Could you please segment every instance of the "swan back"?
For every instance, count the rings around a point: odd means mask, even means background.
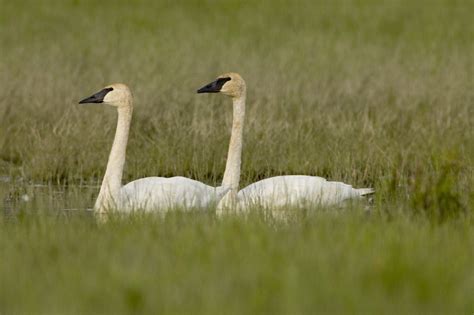
[[[336,182],[328,181],[322,177],[297,175],[279,176],[265,179],[250,185],[239,191],[238,196],[239,207],[247,208],[253,205],[257,205],[270,208],[276,207],[293,206],[302,206],[310,204],[325,205],[331,205],[336,204],[348,199],[360,197],[361,193],[350,185],[340,182]]]
[[[218,202],[230,188],[218,187],[216,188],[188,178],[178,176],[169,178],[157,177],[149,177],[133,181],[122,187],[120,194],[120,205],[118,209],[124,211],[144,210],[145,211],[165,211],[175,208],[185,209],[200,208],[206,208]]]

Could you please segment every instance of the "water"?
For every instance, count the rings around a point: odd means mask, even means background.
[[[9,221],[14,221],[24,214],[37,214],[53,216],[74,216],[79,215],[92,216],[92,208],[100,186],[90,185],[74,185],[62,186],[49,184],[27,183],[20,180],[13,180],[8,177],[2,176],[0,179],[0,211],[3,219]]]

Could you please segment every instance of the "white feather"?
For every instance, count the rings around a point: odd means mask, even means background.
[[[134,181],[122,187],[122,178],[125,161],[126,149],[133,109],[132,95],[128,87],[123,84],[113,84],[92,96],[81,101],[80,103],[102,103],[117,107],[118,118],[115,136],[102,183],[94,208],[99,214],[104,214],[111,210],[124,211],[128,212],[136,210],[153,211],[164,211],[175,208],[180,209],[208,207],[219,200],[229,190],[221,187],[216,188],[191,179],[180,177],[165,178],[159,177],[149,177]]]
[[[163,178],[159,177],[149,177],[133,181],[122,187],[120,191],[120,204],[119,208],[123,211],[143,210],[144,211],[165,211],[174,208],[183,209],[204,208],[217,203],[224,195],[229,190],[221,187],[213,187],[202,183],[198,181],[182,177]]]
[[[243,136],[243,126],[245,118],[246,96],[246,83],[238,73],[227,73],[218,77],[228,79],[218,92],[232,97],[233,107],[233,122],[226,166],[222,185],[232,189],[220,201],[217,208],[217,213],[221,214],[225,210],[235,208],[242,210],[253,207],[277,208],[284,206],[298,206],[311,204],[326,205],[338,204],[348,199],[355,198],[375,192],[370,188],[356,189],[345,183],[328,181],[322,177],[297,175],[272,177],[259,181],[248,186],[239,191],[239,187]],[[200,92],[207,92],[204,87]],[[212,83],[206,86],[213,86]]]
[[[237,198],[238,208],[243,209],[254,206],[261,206],[267,208],[276,208],[289,206],[296,207],[307,205],[322,205],[326,206],[340,203],[346,200],[361,197],[363,192],[359,189],[355,189],[350,185],[340,182],[328,181],[321,177],[297,175],[292,175],[288,176],[280,176],[268,178],[249,185],[238,192]]]

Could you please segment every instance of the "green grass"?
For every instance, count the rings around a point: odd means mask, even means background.
[[[169,313],[173,314],[326,313],[472,313],[474,309],[473,241],[474,181],[474,25],[472,21],[473,1],[392,1],[172,1],[0,0],[0,176],[8,176],[12,181],[0,184],[5,216],[0,221],[0,313]],[[112,142],[116,116],[111,108],[77,105],[78,100],[113,82],[125,82],[134,90],[135,106],[123,182],[146,176],[187,176],[216,186],[222,179],[229,137],[231,116],[230,100],[218,95],[196,95],[195,90],[228,70],[241,73],[249,85],[241,184],[245,185],[262,178],[282,174],[317,175],[363,187],[376,187],[377,194],[369,216],[354,205],[344,212],[315,209],[296,213],[291,223],[271,223],[258,216],[217,221],[211,212],[154,218],[128,218],[97,227],[88,216],[60,210],[91,208]],[[26,193],[30,201],[20,201]]]
[[[120,314],[124,313],[203,314],[355,314],[470,314],[474,307],[474,279],[473,262],[474,230],[472,224],[461,223],[434,227],[426,223],[403,220],[388,222],[357,212],[349,213],[308,215],[289,224],[269,224],[256,215],[246,218],[234,218],[218,221],[209,213],[171,215],[163,219],[151,217],[116,220],[99,227],[86,218],[59,219],[49,218],[34,219],[27,217],[18,223],[4,226],[0,232],[0,245],[3,251],[1,263],[0,312],[7,314],[23,313],[44,314]]]

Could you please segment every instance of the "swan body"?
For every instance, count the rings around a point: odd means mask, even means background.
[[[139,209],[145,211],[168,210],[174,208],[182,209],[205,208],[217,203],[225,194],[229,190],[222,187],[213,187],[202,183],[198,181],[183,177],[173,177],[169,178],[157,177],[147,177],[129,183],[122,187],[120,191],[120,209],[127,211],[131,211]]]
[[[112,84],[93,95],[80,101],[79,104],[94,103],[103,103],[117,108],[118,120],[115,136],[102,183],[94,208],[98,214],[105,214],[111,210],[130,212],[135,210],[148,211],[163,211],[175,208],[207,207],[220,200],[229,189],[220,187],[216,188],[191,179],[180,177],[165,178],[161,177],[150,177],[136,180],[122,187],[121,183],[125,161],[126,149],[133,109],[132,95],[129,88],[123,84]]]
[[[206,85],[196,92],[201,93],[220,93],[231,97],[233,104],[233,121],[227,161],[222,185],[230,188],[229,192],[221,199],[217,207],[217,213],[221,214],[227,210],[242,210],[258,206],[269,208],[276,208],[284,206],[296,207],[309,204],[332,205],[340,203],[347,199],[356,198],[374,193],[374,189],[368,188],[357,189],[345,183],[328,181],[323,178],[315,176],[292,175],[288,176],[279,176],[265,179],[252,184],[239,191],[241,160],[243,137],[243,127],[245,115],[246,83],[238,73],[227,73],[220,76],[214,81]]]
[[[357,189],[347,184],[341,182],[329,181],[321,177],[313,176],[293,175],[287,176],[277,176],[261,180],[246,187],[239,191],[237,195],[237,208],[244,209],[254,206],[260,206],[266,208],[297,207],[308,205],[318,205],[327,206],[337,204],[349,199],[359,198],[365,195],[373,193],[373,189]]]

